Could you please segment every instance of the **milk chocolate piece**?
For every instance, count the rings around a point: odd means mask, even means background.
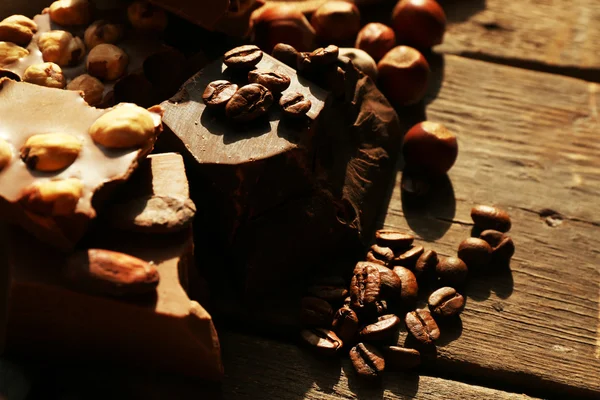
[[[63,249],[71,249],[86,231],[88,222],[96,216],[96,208],[108,194],[116,183],[126,181],[137,166],[139,160],[143,158],[152,150],[155,139],[162,129],[161,117],[162,109],[157,106],[150,109],[156,128],[154,136],[140,148],[118,149],[107,149],[94,143],[88,132],[91,125],[102,115],[110,111],[88,107],[78,92],[43,87],[2,78],[0,82],[0,114],[2,118],[2,129],[7,141],[17,153],[31,135],[45,133],[61,133],[73,136],[82,143],[82,151],[74,162],[65,169],[51,173],[40,172],[30,169],[19,157],[13,157],[12,162],[0,172],[0,217],[21,225],[40,239]],[[52,215],[40,212],[40,207],[30,208],[21,201],[23,194],[31,192],[31,185],[65,179],[73,179],[82,184],[81,195],[75,206],[74,212],[66,213],[64,209]]]
[[[395,159],[400,147],[401,131],[396,113],[370,80],[360,73],[349,63],[339,63],[345,77],[342,96],[334,97],[307,79],[297,75],[294,69],[265,54],[256,68],[263,70],[280,71],[291,77],[291,85],[283,94],[289,91],[302,92],[313,104],[306,117],[296,121],[283,118],[278,107],[272,107],[265,119],[237,127],[220,114],[206,108],[201,98],[206,85],[213,80],[226,79],[243,87],[244,80],[225,68],[221,60],[212,63],[188,81],[172,101],[161,103],[165,109],[164,122],[168,128],[156,147],[183,153],[193,190],[192,196],[199,209],[211,210],[198,217],[200,226],[211,226],[211,234],[199,244],[207,246],[206,253],[219,254],[222,264],[236,266],[235,276],[240,277],[247,293],[264,295],[267,289],[286,286],[280,282],[299,276],[339,251],[356,252],[358,241],[368,242],[375,224],[377,212],[394,172]]]
[[[39,242],[20,229],[0,226],[0,347],[9,355],[22,355],[58,361],[105,361],[173,372],[210,379],[221,379],[223,372],[218,338],[210,314],[190,294],[198,285],[195,275],[193,235],[189,228],[176,233],[155,235],[113,231],[102,226],[86,238],[86,243],[93,247],[121,252],[154,263],[161,277],[154,296],[147,295],[126,300],[88,294],[71,290],[61,278],[60,271],[68,257]],[[180,171],[153,168],[153,179],[185,181]],[[176,161],[181,158],[174,154],[160,156]]]

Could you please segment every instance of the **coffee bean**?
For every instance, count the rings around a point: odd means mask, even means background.
[[[352,301],[351,305],[354,310],[361,311],[374,307],[375,303],[379,298],[381,281],[378,269],[375,266],[367,265],[356,270],[351,281],[350,290]]]
[[[301,301],[301,322],[306,325],[310,325],[326,327],[331,326],[334,311],[328,302],[319,298],[313,297],[304,297]]]
[[[343,68],[333,64],[325,67],[320,76],[319,83],[326,89],[330,91],[336,98],[343,98],[346,94],[346,73]]]
[[[352,300],[351,296],[349,296],[344,299],[343,305],[346,306],[350,307],[352,302]]]
[[[412,235],[400,232],[400,231],[389,229],[379,229],[375,234],[376,243],[380,246],[384,247],[388,247],[394,250],[407,249],[413,244],[414,238]]]
[[[382,348],[386,363],[389,367],[394,367],[402,369],[411,369],[420,365],[421,361],[420,353],[418,350],[414,349],[405,348],[397,346],[385,346]]]
[[[474,269],[483,268],[487,266],[490,263],[492,254],[492,248],[487,242],[482,239],[476,238],[468,238],[461,242],[458,249],[458,258],[465,262],[468,268]]]
[[[412,248],[405,252],[397,256],[392,260],[392,265],[398,265],[408,267],[414,267],[415,264],[419,257],[423,254],[424,250],[423,246],[413,246]]]
[[[275,72],[263,70],[253,70],[248,73],[248,81],[251,83],[257,83],[262,85],[269,89],[272,93],[276,95],[280,94],[289,87],[291,82],[291,78],[287,75],[281,72]]]
[[[312,296],[317,297],[330,302],[339,302],[343,300],[348,295],[348,291],[345,287],[341,286],[330,285],[324,284],[317,284],[319,285],[314,285],[308,288],[308,293]]]
[[[339,53],[339,48],[334,45],[330,45],[324,48],[319,48],[310,53],[309,56],[313,64],[318,65],[326,65],[334,63],[337,61]]]
[[[461,294],[457,293],[455,289],[450,287],[442,287],[431,294],[428,300],[429,309],[436,315],[443,317],[448,317],[455,316],[461,313],[465,305],[465,299]]]
[[[386,340],[392,338],[399,327],[401,321],[396,315],[392,314],[387,314],[389,315],[384,315],[378,318],[376,322],[365,326],[359,333],[362,340],[373,340],[377,341],[382,340]]]
[[[375,308],[376,316],[380,316],[388,314],[388,310],[389,310],[387,301],[385,300],[377,300],[375,303]],[[370,317],[368,314],[366,317]]]
[[[380,275],[381,289],[381,297],[387,299],[394,301],[400,298],[402,289],[402,283],[400,277],[392,270],[385,266],[379,264],[373,263],[372,265],[378,269]]]
[[[475,226],[482,230],[493,229],[502,232],[506,232],[510,230],[511,226],[511,221],[507,212],[498,208],[491,206],[479,205],[471,209],[471,216],[475,224]]]
[[[441,281],[450,285],[455,286],[459,285],[465,282],[468,274],[468,268],[466,264],[461,260],[455,257],[449,257],[440,259],[436,268],[436,273],[438,277]]]
[[[225,53],[223,60],[226,65],[231,68],[242,69],[251,68],[255,66],[262,59],[263,53],[260,48],[254,45],[244,45],[235,48]]]
[[[226,105],[226,115],[233,120],[239,122],[248,122],[257,118],[265,114],[273,102],[273,97],[270,91],[265,87],[259,84],[249,84],[239,89]]]
[[[371,250],[370,249],[367,253],[366,257],[366,261],[378,264],[384,266],[388,265],[387,264],[387,262],[379,259],[375,256]]]
[[[344,343],[348,343],[352,341],[356,335],[358,329],[359,321],[357,316],[355,312],[348,306],[344,306],[338,310],[335,314],[332,325],[333,329],[338,335]]]
[[[416,277],[412,271],[404,267],[400,266],[395,266],[393,272],[400,278],[401,284],[401,297],[402,301],[408,305],[412,304],[417,300],[418,292],[418,285]]]
[[[494,261],[505,262],[509,261],[514,254],[515,250],[515,246],[513,240],[508,236],[501,232],[493,230],[487,230],[480,233],[480,238],[486,241],[492,248],[492,257]]]
[[[370,250],[367,256],[369,257],[369,254],[371,254],[371,257],[384,262],[384,265],[390,262],[394,257],[394,253],[391,249],[387,247],[383,247],[376,244],[371,246]]]
[[[271,55],[278,60],[291,67],[295,69],[297,66],[297,59],[299,52],[293,47],[287,44],[279,43],[273,49]]]
[[[418,259],[415,264],[414,272],[417,277],[419,277],[431,271],[434,271],[438,263],[438,257],[436,252],[432,250],[427,250]]]
[[[300,117],[306,115],[310,109],[312,104],[310,100],[305,97],[302,93],[296,92],[288,92],[282,96],[279,103],[285,115],[291,117]]]
[[[385,368],[385,361],[383,355],[372,345],[364,343],[360,343],[352,348],[349,354],[353,365],[358,375],[362,377],[371,379],[376,378],[381,375]]]
[[[297,56],[295,69],[300,73],[304,75],[309,74],[313,72],[315,68],[310,57],[310,53],[306,52],[298,52]]]
[[[438,326],[428,310],[417,310],[407,313],[405,320],[406,326],[409,332],[420,342],[427,345],[438,339],[439,339],[440,333]]]
[[[301,338],[316,351],[324,355],[334,355],[339,349],[343,347],[343,342],[333,331],[323,328],[312,328],[310,329],[305,329],[301,331]]]
[[[207,85],[203,93],[202,98],[205,104],[209,108],[217,108],[224,107],[230,99],[231,99],[238,89],[238,86],[226,80],[218,80],[212,82]]]

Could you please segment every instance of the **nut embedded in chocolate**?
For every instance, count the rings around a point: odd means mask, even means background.
[[[20,18],[15,18],[14,17],[21,17],[25,19],[29,18],[22,16],[13,16],[13,18],[10,17],[7,18],[0,23],[0,41],[11,42],[17,44],[17,45],[26,47],[30,42],[37,28],[37,24],[31,20],[27,21]],[[33,23],[34,29],[29,21]]]
[[[104,84],[96,78],[88,74],[82,74],[68,83],[66,89],[68,90],[79,91],[83,92],[83,99],[91,106],[97,106],[102,103],[104,96]]]
[[[13,43],[8,42],[0,41],[0,68],[15,62],[21,58],[26,56],[30,53],[28,50],[17,45]]]
[[[83,193],[83,184],[79,179],[73,178],[68,179],[47,181],[39,181],[24,189],[18,202],[27,210],[33,213],[45,216],[68,216],[73,214],[80,199]]]
[[[89,293],[116,296],[122,296],[142,294],[154,291],[159,283],[159,273],[156,267],[152,264],[132,256],[118,252],[100,249],[91,249],[71,255],[63,271],[63,276],[71,287]]]
[[[93,48],[88,55],[86,65],[89,74],[103,80],[111,81],[121,77],[124,73],[129,62],[129,56],[120,48],[111,44],[100,44]]]
[[[267,88],[259,84],[250,84],[240,88],[232,97],[227,104],[225,109],[227,117],[237,122],[248,122],[254,120],[262,115],[266,114],[273,102],[273,95]]]
[[[123,148],[142,147],[150,142],[154,137],[156,128],[152,114],[148,110],[133,104],[125,103],[121,103],[98,118],[92,125],[89,130],[89,134],[95,142],[108,148]]]
[[[312,104],[310,100],[303,95],[302,93],[298,92],[288,92],[281,97],[279,103],[285,115],[291,117],[297,118],[306,115],[310,109]]]
[[[8,143],[7,141],[2,138],[0,138],[0,172],[7,166],[9,165],[12,159],[12,151],[11,147]]]
[[[61,89],[65,87],[66,81],[61,68],[56,63],[47,62],[46,63],[36,64],[30,66],[24,71],[22,81],[42,86]]]
[[[225,65],[231,68],[240,68],[238,69],[252,68],[262,59],[263,53],[260,48],[254,45],[243,45],[245,46],[240,46],[228,51],[224,54],[223,61]]]
[[[224,107],[238,90],[238,86],[226,80],[219,80],[211,82],[207,85],[202,95],[202,99],[208,108],[219,108]]]
[[[30,168],[38,171],[51,172],[62,170],[72,164],[79,155],[82,145],[78,139],[71,135],[60,133],[51,133],[47,134],[40,134],[29,137],[21,149],[21,158],[26,165]]]
[[[42,53],[43,60],[46,62],[52,62],[57,64],[62,67],[75,65],[85,57],[85,47],[81,39],[66,31],[58,30],[51,30],[53,31],[44,32],[39,35],[38,42],[39,49]]]
[[[52,3],[49,8],[50,19],[57,24],[66,26],[77,25],[85,25],[89,23],[91,16],[91,3],[87,0],[60,0]]]

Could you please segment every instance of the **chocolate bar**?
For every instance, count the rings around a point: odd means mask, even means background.
[[[273,105],[266,117],[241,126],[206,108],[201,96],[209,82],[225,79],[242,86],[246,77],[226,68],[221,59],[210,64],[187,82],[176,96],[161,105],[165,110],[164,121],[167,128],[156,147],[181,152],[184,156],[193,191],[193,198],[199,208],[207,211],[197,217],[201,226],[212,228],[199,242],[207,246],[206,252],[228,259],[222,263],[229,271],[232,267],[243,283],[244,293],[263,294],[275,287],[286,287],[280,282],[287,282],[337,254],[349,254],[358,250],[361,241],[368,241],[375,224],[378,210],[392,176],[401,140],[401,130],[397,115],[370,79],[361,74],[347,61],[341,60],[339,68],[345,77],[341,93],[333,95],[297,73],[292,68],[265,54],[255,68],[285,73],[291,77],[292,83],[283,95],[294,90],[300,92],[313,103],[306,118],[295,121],[283,118],[277,106]]]
[[[117,231],[104,226],[93,231],[85,240],[86,248],[91,247],[124,253],[154,264],[160,275],[158,286],[150,294],[121,296],[85,293],[81,286],[73,286],[62,273],[72,256],[63,254],[33,238],[19,228],[3,226],[2,245],[0,249],[2,266],[0,280],[1,287],[0,308],[4,313],[0,315],[0,346],[8,354],[16,354],[34,357],[50,357],[54,360],[102,360],[153,368],[211,379],[220,379],[223,373],[218,338],[210,316],[202,306],[187,295],[198,285],[195,276],[193,235],[190,226],[176,233],[160,234],[146,234]],[[146,182],[147,191],[140,190],[136,195],[145,198],[152,196],[151,187],[170,187],[175,195],[185,196],[187,185],[181,157],[175,154],[162,154],[148,157],[144,169],[152,171],[152,176],[141,174],[135,177],[151,178],[153,182]],[[132,201],[132,197],[118,199],[124,203]]]

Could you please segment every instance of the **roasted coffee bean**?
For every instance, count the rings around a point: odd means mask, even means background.
[[[366,255],[366,261],[378,264],[383,266],[387,266],[387,262],[379,259],[375,256],[371,250],[369,250]]]
[[[390,262],[394,257],[394,253],[391,249],[387,247],[383,247],[376,244],[372,245],[367,256],[368,258],[371,253],[371,257],[384,262],[384,265]]]
[[[396,251],[402,249],[407,249],[413,244],[414,238],[412,235],[400,232],[400,231],[389,229],[379,229],[375,234],[376,243],[380,246],[384,247],[388,247]]]
[[[217,108],[224,107],[237,91],[238,90],[238,86],[226,80],[219,80],[211,82],[207,85],[203,93],[202,98],[204,102],[208,108]]]
[[[401,296],[402,288],[402,283],[400,277],[392,270],[385,266],[379,264],[373,263],[372,265],[376,266],[378,270],[380,275],[381,289],[381,297],[392,300],[396,300]]]
[[[356,269],[351,281],[350,290],[352,301],[351,305],[354,310],[361,311],[374,307],[375,303],[379,298],[381,281],[378,269],[375,266],[369,265]]]
[[[432,250],[427,250],[420,256],[415,265],[414,272],[417,277],[425,274],[431,271],[434,271],[438,263],[438,257],[436,252]]]
[[[339,302],[346,298],[348,294],[348,290],[343,286],[338,286],[326,284],[318,284],[312,286],[308,288],[308,293],[312,296],[317,297],[330,302]]]
[[[226,115],[233,120],[239,122],[248,122],[257,118],[265,114],[273,102],[273,96],[267,88],[259,84],[249,84],[241,88],[235,93],[226,106]]]
[[[302,93],[296,92],[288,92],[282,96],[279,103],[285,115],[291,117],[300,117],[306,115],[310,109],[312,104],[310,100],[305,97]]]
[[[461,242],[458,249],[458,258],[465,262],[468,268],[476,269],[485,267],[490,263],[492,254],[492,248],[487,242],[482,239],[476,238],[468,238]]]
[[[330,65],[325,67],[324,66],[325,70],[322,74],[320,82],[323,87],[330,91],[337,98],[343,98],[346,93],[346,72],[340,67],[336,65]]]
[[[376,315],[379,316],[388,314],[388,304],[386,300],[377,300],[375,303],[375,307]]]
[[[386,340],[392,338],[399,327],[401,321],[395,314],[389,314],[378,317],[377,322],[365,326],[359,333],[362,340],[373,340],[377,341],[382,340]]]
[[[344,343],[348,343],[352,341],[356,335],[358,331],[359,321],[357,316],[355,312],[348,306],[344,306],[338,310],[335,314],[332,325],[333,329],[338,335]]]
[[[465,299],[461,294],[457,293],[455,289],[450,287],[442,287],[431,294],[428,300],[429,309],[436,315],[443,317],[451,317],[460,314],[464,308],[465,304]]]
[[[420,342],[427,345],[438,339],[439,339],[440,333],[438,326],[428,310],[417,310],[407,313],[405,320],[406,326],[409,332]]]
[[[304,297],[301,301],[301,322],[306,325],[328,327],[331,325],[334,311],[331,306],[327,301],[314,297]]]
[[[492,257],[494,261],[507,262],[514,255],[515,249],[514,243],[512,239],[508,236],[501,232],[493,230],[487,230],[480,233],[480,238],[486,241],[492,248]]]
[[[412,271],[404,267],[400,266],[395,266],[393,272],[400,278],[401,284],[401,297],[402,301],[408,304],[414,303],[416,301],[418,294],[418,285],[416,277]]]
[[[248,73],[248,81],[251,83],[257,83],[262,85],[269,89],[272,93],[277,95],[280,94],[289,87],[291,82],[291,78],[284,73],[280,72],[274,72],[263,70],[253,70]]]
[[[410,268],[414,267],[417,260],[423,254],[424,250],[423,246],[413,246],[412,248],[405,252],[395,257],[392,261],[392,265],[397,265],[404,266]]]
[[[511,221],[507,212],[498,208],[491,206],[479,205],[471,209],[471,216],[475,224],[475,226],[482,230],[487,230],[491,229],[503,232],[509,231],[511,227]]]
[[[271,55],[278,60],[291,67],[295,69],[297,66],[297,60],[299,52],[293,47],[287,44],[279,43],[273,49]]]
[[[352,302],[352,300],[351,296],[349,296],[344,299],[343,305],[346,306],[350,307]]]
[[[330,45],[324,48],[319,48],[310,53],[309,57],[310,57],[312,63],[316,65],[326,65],[331,64],[337,61],[339,53],[339,48],[334,45]]]
[[[364,343],[360,343],[351,349],[349,354],[353,365],[358,375],[362,377],[371,379],[376,378],[381,375],[385,368],[385,361],[383,355],[372,345]]]
[[[226,65],[231,68],[242,69],[251,68],[255,66],[262,59],[263,53],[260,48],[254,45],[244,45],[235,48],[225,53],[223,60]]]
[[[463,261],[458,258],[454,257],[448,257],[440,259],[436,268],[436,273],[439,279],[443,282],[453,286],[459,285],[465,282],[468,274],[468,267]]]
[[[343,342],[332,330],[321,328],[312,328],[310,329],[301,330],[301,336],[304,341],[316,351],[324,355],[334,355],[339,349],[343,347]]]
[[[305,75],[310,73],[314,71],[314,66],[310,57],[310,53],[306,52],[299,52],[297,55],[296,63],[296,67],[295,67],[298,72]]]
[[[420,365],[421,361],[420,352],[415,349],[405,348],[397,346],[385,346],[382,348],[386,363],[388,366],[397,368],[402,369],[411,369]]]

